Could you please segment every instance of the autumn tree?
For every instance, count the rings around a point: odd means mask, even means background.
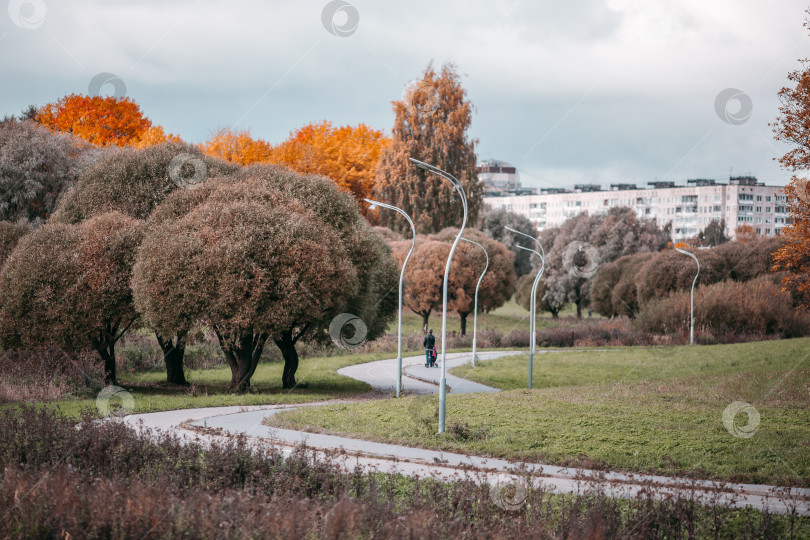
[[[97,146],[122,146],[131,144],[138,140],[151,126],[151,121],[143,115],[138,105],[130,98],[105,97],[70,94],[39,109],[35,118],[38,123],[53,131],[71,133]]]
[[[111,149],[93,164],[82,172],[75,186],[61,200],[55,212],[53,220],[66,223],[77,223],[96,214],[111,211],[116,211],[138,219],[145,219],[166,196],[187,183],[200,181],[234,171],[237,167],[202,154],[196,147],[183,143],[169,142],[138,150],[130,147]]]
[[[82,172],[76,185],[63,197],[53,217],[54,222],[76,224],[104,212],[114,211],[139,219],[147,219],[155,208],[171,193],[180,190],[180,186],[192,181],[197,182],[234,171],[236,167],[203,154],[195,147],[184,143],[168,142],[138,150],[130,147],[107,150],[102,158]],[[168,383],[186,386],[183,368],[186,334],[176,335],[166,335],[156,332],[156,338],[163,353]],[[192,193],[200,190],[192,189],[182,191]]]
[[[356,126],[333,127],[329,121],[309,124],[293,132],[287,140],[272,149],[272,162],[290,167],[294,171],[304,174],[314,174],[328,177],[343,189],[353,194],[366,210],[362,199],[372,196],[375,183],[376,168],[381,152],[390,142],[381,130],[375,130],[362,123]]]
[[[471,122],[472,104],[467,99],[454,65],[446,63],[438,73],[430,64],[424,72],[422,78],[408,87],[402,100],[393,102],[395,118],[392,142],[382,151],[376,173],[375,198],[402,208],[411,216],[419,233],[435,233],[446,227],[460,225],[462,210],[462,202],[449,182],[440,177],[416,167],[409,162],[409,158],[414,158],[443,169],[459,179],[464,188],[469,204],[469,224],[477,223],[484,189],[477,178],[475,146],[478,141],[470,140],[467,133]],[[380,223],[404,234],[408,234],[408,225],[391,213],[379,215]]]
[[[485,207],[482,214],[480,229],[490,237],[508,247],[515,257],[514,268],[517,278],[537,270],[531,257],[531,253],[519,247],[520,246],[536,249],[531,240],[506,230],[506,226],[532,236],[536,236],[537,232],[531,221],[526,217],[503,208],[493,209]]]
[[[406,288],[404,292],[403,302],[406,307],[422,318],[423,333],[427,331],[430,316],[434,309],[441,306],[442,298],[444,269],[451,246],[447,242],[417,238],[416,246],[406,268],[405,275]],[[392,245],[400,269],[412,244],[409,239]]]
[[[725,220],[712,219],[703,230],[698,233],[698,238],[701,244],[705,246],[717,246],[727,242],[731,239],[725,234],[726,227]]]
[[[272,166],[258,166],[245,170],[244,175],[256,175],[283,193],[297,200],[336,230],[345,246],[351,263],[357,272],[358,289],[347,298],[341,309],[359,317],[365,323],[367,340],[373,340],[384,334],[396,314],[398,303],[398,283],[399,273],[389,247],[360,214],[358,205],[351,195],[335,184],[332,180],[317,176],[295,174],[286,169]],[[330,323],[342,311],[324,309],[319,318],[301,317],[280,336],[274,340],[285,360],[285,385],[295,386],[294,374],[298,364],[298,356],[295,345],[302,337],[323,335]]]
[[[63,193],[74,184],[82,171],[99,157],[101,151],[78,138],[68,134],[52,132],[29,120],[23,121],[7,120],[0,123],[0,220],[41,223],[51,215]]]
[[[671,292],[691,288],[697,268],[693,260],[689,257],[673,250],[666,250],[647,260],[636,273],[636,286],[639,304],[643,304],[651,299],[665,297]],[[730,274],[723,257],[711,250],[692,250],[701,265],[697,285],[708,285],[724,280]]]
[[[0,273],[0,341],[3,347],[34,347],[53,342],[67,351],[80,351],[91,348],[97,352],[104,365],[106,383],[116,384],[115,345],[137,318],[130,287],[130,272],[143,232],[142,222],[114,212],[97,216],[78,225],[64,224],[48,224],[23,237],[7,260]]]
[[[149,325],[165,336],[186,332],[198,321],[214,329],[232,372],[231,391],[246,392],[268,338],[280,348],[285,364],[282,382],[285,388],[294,388],[298,357],[295,347],[299,340],[324,332],[335,315],[350,311],[366,323],[368,340],[381,336],[394,314],[396,303],[396,268],[385,243],[360,216],[355,202],[326,178],[304,177],[276,167],[255,166],[216,182],[209,182],[198,189],[172,193],[150,217],[151,228],[138,255],[133,281],[136,302]]]
[[[745,225],[738,226],[735,230],[736,241],[745,244],[755,241],[757,237],[757,235],[753,227],[749,225],[745,224]]]
[[[22,237],[31,232],[30,226],[24,223],[14,223],[7,221],[0,221],[0,268],[1,270],[5,262]]]
[[[531,291],[536,275],[536,271],[522,276],[518,279],[515,290],[515,301],[526,310],[529,311],[531,307]],[[539,311],[550,313],[554,319],[559,318],[559,312],[563,309],[564,305],[549,300],[546,296],[548,289],[545,279],[541,278],[536,291],[536,306]]]
[[[639,311],[640,307],[637,294],[636,277],[639,271],[650,258],[657,256],[655,252],[644,252],[623,256],[616,260],[600,266],[593,280],[590,290],[590,306],[598,313],[607,317],[621,315],[634,318]]]
[[[610,262],[624,255],[640,252],[657,251],[666,246],[669,239],[669,228],[659,229],[653,220],[638,219],[632,209],[620,207],[611,209],[607,214],[588,215],[584,212],[565,221],[554,238],[551,247],[546,247],[546,265],[548,290],[546,296],[555,303],[573,302],[577,309],[577,317],[581,317],[581,308],[589,303],[591,280],[600,265]],[[577,271],[579,267],[588,268],[588,272]],[[577,257],[584,258],[580,262]]]
[[[169,142],[182,143],[182,139],[178,135],[165,133],[163,126],[153,125],[145,131],[135,140],[130,144],[137,149],[141,149]]]
[[[390,245],[391,243],[403,241],[404,237],[400,234],[386,227],[380,226],[374,226],[374,230]]]
[[[489,266],[479,288],[478,305],[479,311],[487,312],[502,306],[512,295],[516,279],[514,271],[514,256],[506,246],[490,238],[478,229],[464,229],[463,237],[479,243],[486,249],[489,259]],[[486,265],[486,256],[477,245],[462,241],[458,245],[452,263],[448,278],[450,285],[448,296],[448,308],[459,313],[462,336],[466,335],[466,326],[467,318],[474,310],[475,291],[480,277]],[[457,228],[448,228],[427,238],[442,241],[452,244],[458,232]],[[440,268],[443,282],[444,264]]]
[[[746,244],[738,242],[729,242],[716,247],[713,251],[724,260],[726,278],[741,282],[749,281],[761,276],[769,274],[774,264],[774,258],[782,244],[782,239],[778,237],[761,237],[750,243]]]
[[[249,165],[270,162],[272,154],[272,146],[264,140],[253,138],[248,130],[234,130],[230,128],[222,128],[213,133],[207,141],[201,145],[202,151],[209,156],[231,163],[242,165]]]
[[[783,278],[783,285],[786,290],[794,289],[806,298],[810,292],[810,185],[806,176],[810,164],[810,69],[810,59],[801,60],[801,68],[788,73],[789,86],[782,87],[779,93],[780,103],[780,114],[773,126],[775,139],[789,144],[793,147],[779,159],[781,166],[792,173],[791,182],[785,187],[790,213],[790,220],[781,233],[783,244],[774,257],[774,270],[787,272]],[[810,28],[810,23],[804,22],[805,28]]]

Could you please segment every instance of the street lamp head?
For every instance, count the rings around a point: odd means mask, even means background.
[[[369,205],[368,210],[373,210],[377,209],[378,205],[379,204],[375,201],[365,198],[362,200],[370,204]]]
[[[694,253],[690,251],[682,249],[683,248],[674,248],[675,250],[676,251],[680,253],[688,256],[695,260],[699,264],[698,260]]]
[[[411,162],[419,168],[426,170],[428,170],[428,168],[427,164],[421,161],[417,160],[413,158],[409,158],[410,163]]]

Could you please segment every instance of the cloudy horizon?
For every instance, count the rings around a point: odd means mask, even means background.
[[[479,139],[478,160],[499,159],[517,166],[525,186],[570,187],[575,183],[636,183],[693,178],[727,179],[729,175],[752,174],[768,184],[783,185],[791,176],[773,161],[790,147],[775,142],[768,124],[778,117],[778,91],[810,48],[804,24],[806,4],[791,0],[776,5],[720,0],[709,6],[700,1],[589,0],[572,5],[514,0],[507,2],[395,3],[310,1],[293,3],[246,1],[233,6],[207,0],[123,2],[30,0],[11,0],[0,18],[1,63],[6,79],[0,98],[0,114],[16,114],[30,104],[44,105],[68,93],[87,93],[92,78],[100,73],[113,73],[126,84],[126,96],[133,98],[152,121],[192,142],[202,142],[217,128],[249,129],[253,135],[276,145],[306,123],[328,120],[337,125],[364,123],[389,133],[394,120],[390,102],[399,99],[406,84],[418,78],[429,63],[454,62],[475,109],[470,136]]]

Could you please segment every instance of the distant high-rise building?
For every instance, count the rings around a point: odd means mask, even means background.
[[[522,188],[519,174],[514,166],[506,162],[490,159],[478,165],[478,181],[485,183],[486,196],[522,195],[533,194],[537,192],[534,188]]]
[[[671,224],[673,240],[692,239],[713,220],[725,220],[726,234],[734,239],[737,226],[750,225],[758,235],[769,236],[778,235],[788,222],[787,197],[782,186],[767,186],[751,176],[730,177],[728,184],[719,183],[711,179],[699,179],[687,180],[687,186],[679,186],[672,182],[650,182],[647,188],[640,188],[633,184],[612,184],[609,190],[593,184],[577,185],[574,190],[559,189],[543,189],[540,194],[487,196],[483,201],[492,208],[504,208],[528,217],[540,230],[560,225],[567,219],[581,212],[594,213],[606,213],[610,208],[623,206],[633,208],[638,216],[655,220],[660,227]]]

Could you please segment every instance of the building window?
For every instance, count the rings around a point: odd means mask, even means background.
[[[761,195],[757,195],[756,197],[756,201],[760,202],[762,201],[762,197]]]

